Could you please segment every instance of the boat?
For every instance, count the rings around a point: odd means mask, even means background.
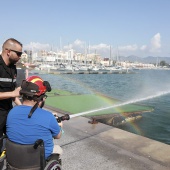
[[[92,69],[92,71],[99,71],[99,67],[97,66],[93,66]]]
[[[86,65],[80,65],[78,66],[79,70],[80,71],[89,71],[89,67]]]

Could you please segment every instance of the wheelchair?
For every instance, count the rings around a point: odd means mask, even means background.
[[[9,140],[5,134],[0,140],[6,140],[5,143],[5,148],[1,155],[0,160],[1,164],[2,162],[6,162],[6,170],[61,170],[61,162],[60,155],[58,154],[53,154],[46,159],[45,158],[45,154],[44,143],[42,139],[40,139],[36,140],[34,144],[30,145],[24,145],[15,143]]]

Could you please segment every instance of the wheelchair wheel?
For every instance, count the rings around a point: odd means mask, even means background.
[[[61,165],[57,162],[59,161],[53,160],[51,161],[49,161],[46,166],[44,170],[61,170]]]

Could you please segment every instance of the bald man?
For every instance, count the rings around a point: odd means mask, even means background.
[[[0,56],[0,137],[2,137],[5,132],[6,134],[6,120],[8,112],[12,109],[13,106],[12,103],[14,101],[16,105],[21,105],[21,103],[18,97],[19,95],[20,87],[16,88],[16,82],[17,72],[16,65],[15,65],[19,60],[21,58],[22,52],[22,45],[20,42],[13,38],[10,38],[3,43],[2,49],[2,53]],[[1,142],[0,145],[0,151],[1,153],[2,144]]]

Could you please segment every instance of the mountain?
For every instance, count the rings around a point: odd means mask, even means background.
[[[144,58],[132,55],[131,55],[127,57],[121,56],[119,56],[119,60],[122,61],[138,62],[145,63],[150,63],[154,64],[158,63],[162,61],[164,61],[169,64],[170,64],[170,57],[155,57],[151,56],[145,57]]]

